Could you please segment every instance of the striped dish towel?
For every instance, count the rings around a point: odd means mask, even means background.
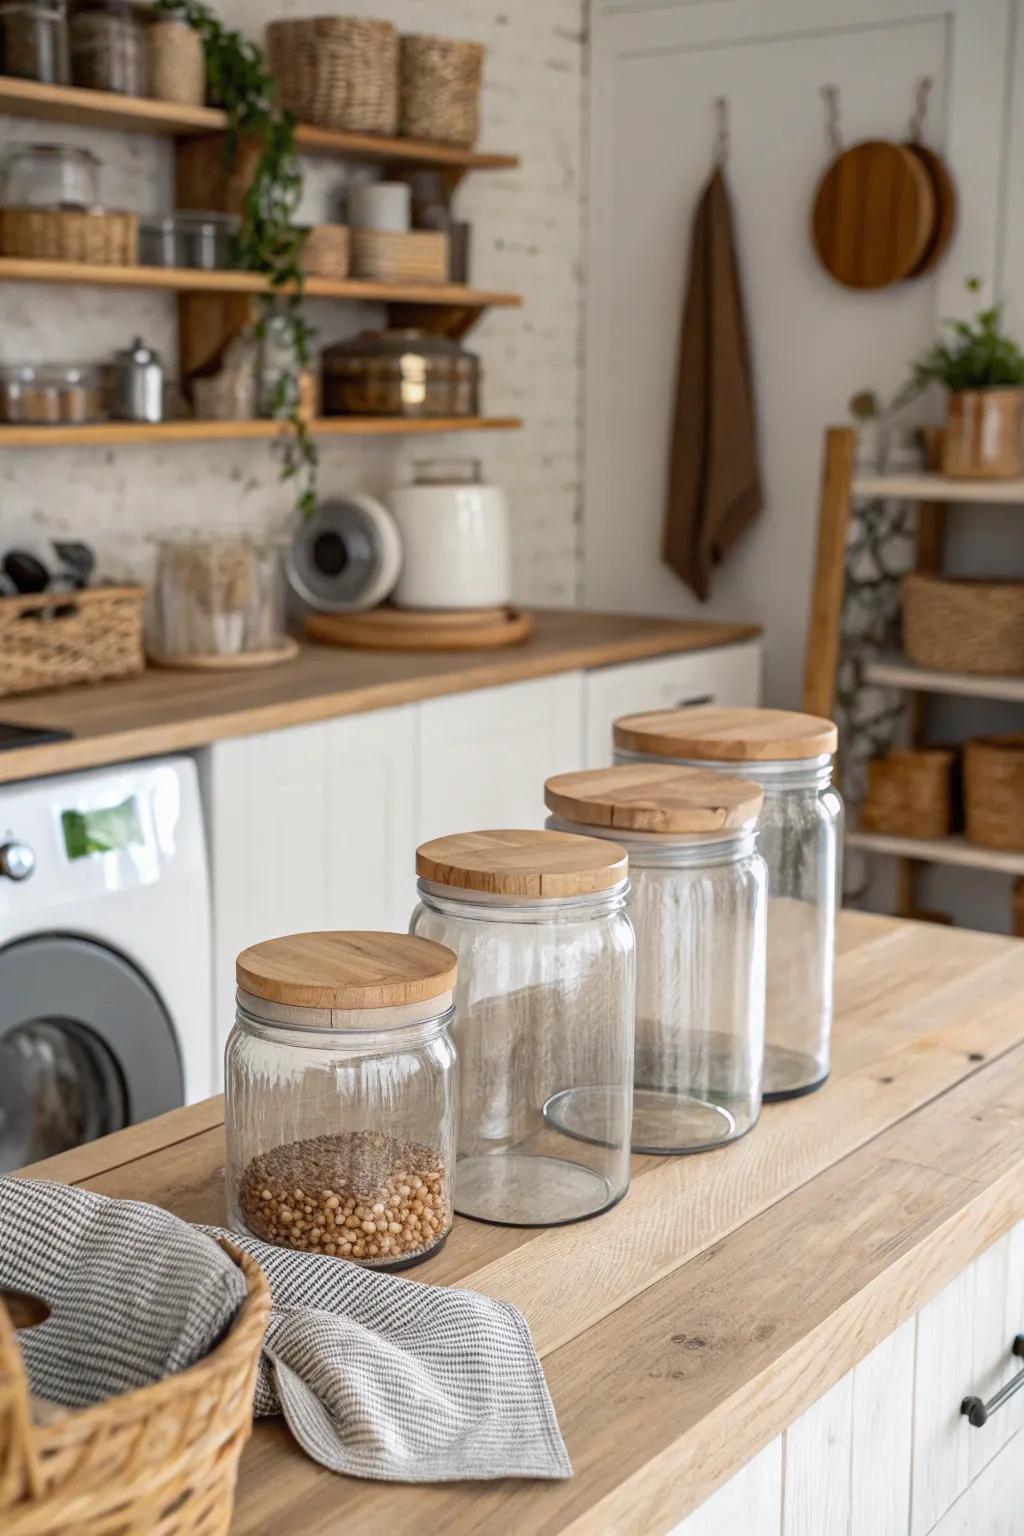
[[[245,1293],[242,1275],[210,1238],[223,1234],[255,1257],[268,1278],[274,1300],[253,1404],[257,1414],[283,1413],[294,1437],[314,1460],[340,1473],[390,1481],[426,1482],[507,1477],[566,1478],[572,1470],[526,1321],[514,1307],[469,1291],[422,1285],[325,1256],[287,1251],[214,1228],[195,1228],[153,1205],[117,1200],[66,1185],[0,1178],[0,1286],[43,1296],[53,1310],[47,1322],[18,1334],[34,1394],[73,1409],[148,1384],[203,1357],[227,1329]]]

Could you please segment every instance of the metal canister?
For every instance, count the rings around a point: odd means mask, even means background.
[[[115,419],[151,423],[162,422],[164,411],[163,395],[164,371],[159,355],[137,336],[130,347],[116,353],[110,372],[110,412]]]

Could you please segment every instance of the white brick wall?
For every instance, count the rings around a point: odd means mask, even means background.
[[[320,494],[360,488],[382,493],[402,462],[414,456],[466,454],[482,457],[490,478],[508,488],[514,525],[516,595],[541,604],[572,604],[577,593],[580,477],[579,402],[581,30],[584,0],[287,0],[222,0],[221,15],[257,38],[274,15],[336,11],[388,16],[404,31],[430,31],[480,40],[487,47],[480,147],[520,153],[520,171],[468,176],[459,190],[459,212],[473,222],[472,280],[478,285],[522,291],[525,308],[487,314],[467,341],[484,359],[486,412],[523,416],[522,432],[375,443],[344,439],[321,444]],[[156,538],[188,527],[281,530],[290,520],[290,491],[279,483],[273,447],[253,443],[148,447],[18,449],[0,452],[0,541],[3,545],[60,534],[87,538],[97,547],[105,575],[150,575]],[[8,284],[0,289],[0,361],[82,361],[105,356],[140,332],[175,367],[175,309],[172,295]],[[145,212],[171,207],[171,149],[159,140],[1,118],[3,142],[41,140],[86,143],[104,158],[103,200]],[[339,186],[367,169],[324,160],[307,162],[303,217],[326,217]],[[322,341],[331,341],[384,318],[376,307],[320,303],[309,305]]]

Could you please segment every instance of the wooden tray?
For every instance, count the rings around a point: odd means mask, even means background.
[[[533,629],[532,615],[522,610],[510,607],[426,612],[383,607],[365,614],[314,614],[307,617],[305,629],[308,638],[321,643],[377,649],[436,651],[494,648],[516,644],[526,639]]]
[[[147,654],[150,663],[161,668],[198,671],[208,671],[246,669],[278,665],[295,659],[299,653],[299,644],[294,638],[284,635],[273,649],[225,654],[212,653],[166,654],[152,651]]]

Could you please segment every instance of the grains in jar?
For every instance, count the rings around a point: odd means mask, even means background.
[[[142,26],[134,6],[126,0],[74,0],[69,22],[72,77],[77,86],[136,96],[143,96],[145,87],[145,58]]]
[[[198,32],[181,16],[160,14],[150,24],[147,31],[148,95],[153,98],[184,105],[203,106],[205,99],[205,59],[202,41]]]

